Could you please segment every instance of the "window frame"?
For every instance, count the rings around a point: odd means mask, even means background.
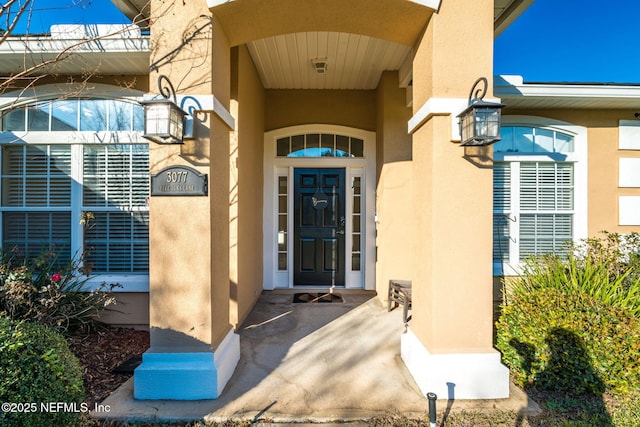
[[[142,137],[143,132],[134,130],[116,130],[112,131],[94,130],[82,131],[78,130],[64,131],[49,130],[45,131],[34,131],[25,129],[24,131],[0,131],[0,146],[13,145],[31,145],[48,146],[61,145],[70,146],[71,154],[71,206],[64,209],[71,211],[71,256],[81,253],[83,246],[83,227],[80,222],[84,208],[83,193],[83,151],[85,145],[101,145],[110,144],[131,145],[140,144],[149,145],[148,141]],[[149,292],[149,271],[145,272],[109,272],[92,274],[86,282],[85,290],[93,290],[103,283],[115,283],[122,284],[122,288],[113,288],[117,292]],[[110,93],[107,87],[97,93],[89,95],[83,94],[77,99],[86,100],[104,100],[108,106],[111,101],[122,101],[137,105],[142,94],[137,91],[131,91],[119,97],[115,87]],[[12,109],[21,107],[26,108],[32,104],[59,100],[65,94],[53,93],[44,88],[43,92],[50,94],[50,98],[16,98],[6,105]],[[33,211],[33,207],[26,207],[17,208],[0,206],[0,222],[4,211],[26,210]],[[133,207],[131,211],[149,210],[148,203],[145,208]],[[97,208],[96,211],[114,211],[110,208]],[[3,239],[3,230],[0,226],[0,243]],[[47,211],[51,208],[41,208]]]
[[[587,161],[588,147],[587,128],[569,123],[542,117],[513,115],[514,116],[502,116],[502,127],[524,126],[554,131],[574,136],[573,152],[562,153],[526,152],[494,152],[494,162],[522,163],[535,162],[565,162],[573,164],[573,208],[571,212],[573,216],[573,232],[572,240],[576,242],[587,237],[588,216],[587,195],[588,177],[587,170],[588,166]],[[518,258],[520,217],[509,220],[510,234],[510,243],[508,260],[504,262],[492,258],[493,272],[494,276],[512,276],[522,274],[522,263]],[[519,195],[522,190],[519,186],[517,195],[511,192],[511,208],[520,202]],[[511,178],[520,171],[511,167]],[[511,185],[512,190],[516,184],[512,178]],[[520,213],[519,205],[516,211]]]

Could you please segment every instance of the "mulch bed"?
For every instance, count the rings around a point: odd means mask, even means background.
[[[140,356],[149,348],[149,332],[125,328],[117,328],[105,326],[100,326],[90,332],[84,332],[76,333],[68,339],[70,348],[79,360],[83,373],[86,392],[85,402],[92,408],[95,403],[99,403],[122,384],[131,377],[131,373],[114,373],[116,368],[133,357]]]

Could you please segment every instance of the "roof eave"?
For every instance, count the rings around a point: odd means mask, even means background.
[[[494,81],[494,96],[498,97],[509,106],[519,108],[594,108],[601,109],[624,108],[640,108],[640,85],[631,84],[593,83],[524,83],[522,76],[495,76]]]

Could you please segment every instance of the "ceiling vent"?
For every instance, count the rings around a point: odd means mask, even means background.
[[[311,60],[313,66],[317,74],[325,74],[327,70],[327,58],[316,58]]]

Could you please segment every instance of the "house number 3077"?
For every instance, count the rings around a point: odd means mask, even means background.
[[[169,171],[165,174],[167,175],[167,183],[186,183],[187,181],[188,176],[188,172],[186,171]]]

